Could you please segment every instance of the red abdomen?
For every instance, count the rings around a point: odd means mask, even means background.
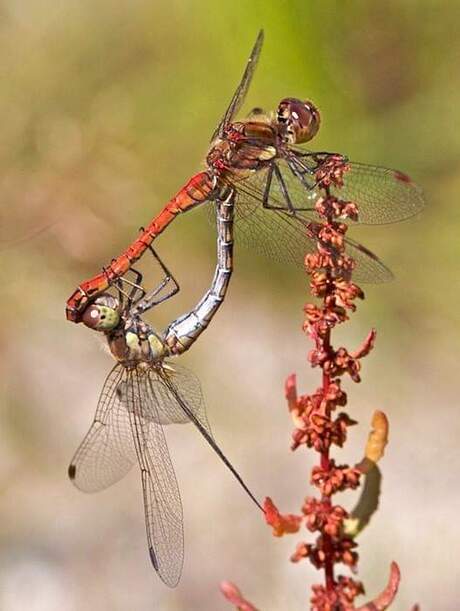
[[[102,272],[96,276],[83,282],[74,292],[67,301],[66,312],[67,319],[77,323],[81,321],[82,313],[90,301],[108,289],[116,279],[122,277],[141,256],[157,236],[161,234],[177,215],[190,209],[206,201],[209,197],[213,190],[212,181],[207,172],[201,172],[193,177],[166,205],[162,210],[151,222],[134,242]]]

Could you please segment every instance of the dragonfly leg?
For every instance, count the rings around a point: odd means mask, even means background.
[[[268,174],[263,197],[263,206],[265,209],[282,211],[295,216],[296,209],[292,202],[287,188],[282,175],[276,163],[273,163],[270,167]],[[274,175],[276,178],[285,202],[285,206],[276,206],[269,203],[270,193]]]
[[[179,292],[180,288],[178,283],[174,277],[152,246],[149,245],[148,248],[153,256],[158,262],[164,273],[164,277],[155,289],[144,294],[141,299],[137,302],[135,307],[132,311],[133,315],[140,315],[144,313],[148,310],[164,302]],[[169,283],[171,285],[169,289],[165,294],[161,295],[160,294]]]
[[[117,291],[117,297],[121,308],[123,308],[125,299],[127,296],[123,289],[121,278],[116,278],[113,284]],[[110,268],[102,267],[102,272],[106,278],[109,285],[111,282],[111,278],[109,272]],[[112,262],[115,260],[113,258]]]
[[[285,206],[275,206],[269,203],[270,191],[272,183],[273,177],[274,172],[277,164],[271,164],[269,168],[266,182],[263,197],[263,208],[271,210],[287,211]]]
[[[134,303],[135,303],[145,296],[146,292],[142,285],[143,275],[137,270],[132,267],[129,271],[133,273],[135,277],[133,280],[123,277],[117,278],[114,283],[118,294],[118,299],[121,307],[123,310],[125,302],[128,304],[128,309]],[[139,293],[137,297],[135,293]]]
[[[121,280],[131,288],[128,295],[128,300],[130,304],[135,303],[144,297],[146,293],[146,291],[142,285],[143,275],[139,271],[132,267],[130,270],[135,276],[134,281],[127,278],[121,278]],[[136,295],[137,291],[141,294]]]

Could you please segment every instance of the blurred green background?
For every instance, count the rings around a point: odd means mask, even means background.
[[[7,0],[0,2],[0,246],[1,250],[0,405],[0,610],[152,610],[229,609],[217,590],[220,579],[232,579],[262,610],[307,609],[310,585],[320,577],[308,564],[292,566],[288,560],[298,538],[273,539],[256,511],[193,429],[172,430],[169,439],[182,492],[186,525],[186,559],[180,587],[170,592],[156,577],[147,556],[139,478],[135,471],[111,489],[94,496],[80,494],[67,480],[66,466],[91,422],[102,383],[112,363],[95,333],[65,321],[63,304],[73,289],[119,253],[192,174],[202,168],[209,138],[239,79],[259,27],[265,27],[266,42],[245,110],[257,105],[271,110],[284,96],[310,97],[322,111],[322,128],[312,147],[346,153],[353,159],[395,167],[409,173],[426,191],[428,210],[417,220],[387,227],[354,229],[353,236],[375,250],[397,274],[392,284],[365,288],[367,297],[350,325],[338,332],[336,341],[355,347],[373,325],[379,330],[376,349],[365,363],[361,386],[348,384],[351,415],[359,421],[338,460],[360,460],[373,409],[384,409],[391,422],[390,444],[381,464],[384,476],[380,509],[360,539],[360,575],[370,596],[383,589],[391,560],[400,562],[403,578],[395,609],[407,610],[417,600],[423,609],[458,610],[458,571],[455,553],[460,543],[458,490],[460,422],[458,414],[459,274],[460,106],[460,4],[455,1],[241,1],[65,0]],[[301,333],[302,307],[307,298],[306,277],[238,249],[229,297],[208,331],[182,361],[200,375],[216,437],[259,497],[271,495],[284,511],[295,511],[310,491],[308,480],[314,454],[288,451],[291,427],[283,395],[284,377],[296,370],[301,391],[315,389],[320,375],[306,366],[307,340]],[[199,211],[178,219],[156,245],[182,285],[181,294],[150,317],[159,328],[196,303],[211,279],[214,262],[214,234]],[[20,241],[44,226],[46,231]]]

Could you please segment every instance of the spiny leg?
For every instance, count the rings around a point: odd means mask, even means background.
[[[142,285],[143,275],[137,270],[132,267],[129,271],[134,274],[134,280],[124,277],[117,278],[114,284],[117,290],[119,303],[121,308],[124,309],[124,305],[126,300],[128,310],[134,302],[135,303],[144,297],[146,292]],[[136,292],[140,292],[140,294],[136,297]],[[126,284],[128,288],[124,288]]]
[[[148,248],[152,255],[156,260],[158,262],[164,273],[164,277],[160,283],[150,292],[146,292],[142,298],[136,302],[135,306],[132,310],[132,315],[140,315],[152,308],[162,303],[178,293],[180,289],[179,284],[154,249],[149,244]],[[166,294],[159,296],[161,292],[169,283],[173,284]]]
[[[129,305],[136,303],[146,295],[146,291],[142,284],[143,276],[141,272],[132,267],[130,270],[135,276],[134,281],[127,278],[121,278],[122,281],[128,285],[131,289],[128,295],[128,301]],[[136,294],[139,290],[140,294],[136,296]]]
[[[263,198],[262,204],[265,209],[285,212],[291,215],[295,215],[296,210],[293,205],[287,188],[276,162],[274,162],[270,167],[268,173]],[[278,181],[282,194],[286,203],[286,206],[276,206],[269,203],[270,193],[273,180],[274,175]]]

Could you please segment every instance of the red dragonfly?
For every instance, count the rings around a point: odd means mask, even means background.
[[[295,145],[307,143],[317,134],[320,124],[320,114],[312,102],[291,98],[282,99],[275,113],[266,114],[256,109],[246,120],[232,122],[244,100],[254,73],[263,43],[263,30],[257,38],[242,78],[221,121],[213,134],[207,158],[207,168],[193,176],[167,204],[126,250],[98,275],[82,283],[67,301],[67,319],[79,323],[88,304],[126,273],[158,235],[162,233],[178,214],[206,203],[214,210],[213,204],[223,191],[233,190],[235,206],[236,239],[279,261],[302,265],[306,253],[314,251],[316,245],[315,230],[316,210],[325,197],[336,197],[339,206],[354,206],[358,212],[353,221],[366,224],[381,224],[401,221],[418,213],[425,206],[422,191],[406,174],[386,168],[351,162],[341,154],[326,152],[312,152]],[[372,253],[360,244],[347,238],[348,253],[357,263],[352,277],[361,282],[380,282],[392,279],[391,271]]]

